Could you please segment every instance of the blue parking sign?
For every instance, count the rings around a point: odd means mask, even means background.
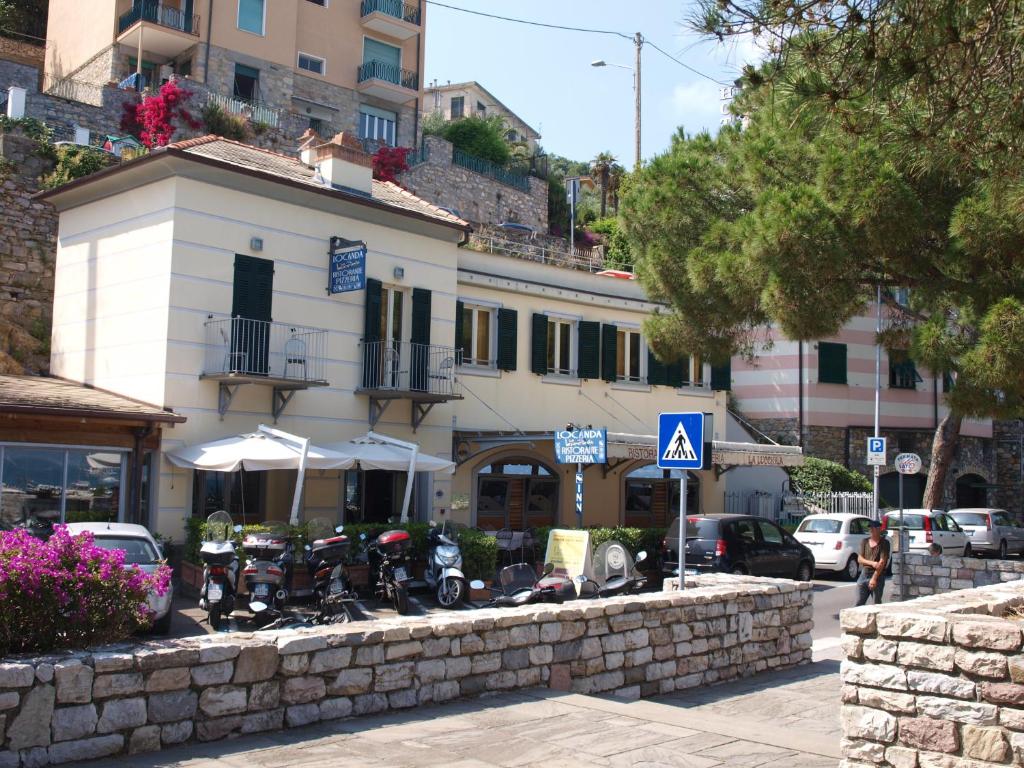
[[[658,445],[658,467],[664,469],[701,469],[704,464],[704,414],[699,412],[663,413],[659,415]]]

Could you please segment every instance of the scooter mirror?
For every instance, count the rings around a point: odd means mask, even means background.
[[[487,588],[484,582],[480,580],[472,580],[470,583],[470,587],[475,590],[481,590]]]
[[[581,574],[576,576],[573,580],[578,583],[582,584],[588,581],[588,579],[585,575]]]
[[[304,550],[308,552],[312,549],[310,545],[308,544],[307,543],[304,547]]]
[[[438,525],[437,524],[436,521],[432,520],[429,523],[429,527],[434,528]]]
[[[240,525],[234,525],[233,529],[235,533],[241,533],[243,529],[244,528]]]
[[[637,553],[635,560],[636,564],[637,563],[641,562],[647,558],[647,554],[646,551],[641,551]]]
[[[267,610],[268,606],[264,603],[257,601],[251,601],[249,604],[249,609],[255,613],[261,613]]]
[[[344,528],[344,525],[339,525],[334,528],[335,532],[339,534],[343,532]]]
[[[544,564],[543,571],[543,575],[546,576],[552,573],[554,569],[554,564],[549,562]]]
[[[365,541],[367,538],[366,534],[363,532],[359,534],[359,538],[361,541]]]

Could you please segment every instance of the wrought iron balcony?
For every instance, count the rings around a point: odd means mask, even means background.
[[[361,7],[361,15],[365,17],[375,12],[379,12],[415,25],[419,25],[421,18],[420,8],[418,4],[405,3],[401,0],[362,0]]]
[[[413,402],[412,425],[416,429],[434,404],[462,398],[455,370],[460,351],[452,347],[405,342],[383,341],[363,341],[361,345],[362,369],[360,383],[355,393],[370,396],[370,424],[374,425],[389,403],[396,399],[407,399]]]
[[[296,325],[237,317],[214,318],[211,314],[205,322],[205,360],[200,378],[220,382],[220,400],[218,409],[223,417],[238,386],[245,384],[260,384],[273,387],[272,410],[275,421],[296,390],[329,385],[325,378],[325,364],[327,353],[327,330]]]
[[[119,35],[136,23],[140,21],[150,22],[166,28],[184,32],[199,37],[199,16],[195,14],[188,14],[177,8],[149,0],[142,2],[136,2],[131,9],[121,15],[118,21],[118,31]]]
[[[421,5],[417,2],[411,3],[400,0],[362,0],[361,7],[361,20],[363,25],[372,30],[401,40],[405,40],[419,33],[422,22]]]
[[[416,91],[418,87],[418,73],[406,70],[392,64],[378,60],[369,60],[360,65],[357,72],[357,83],[374,85],[374,81],[381,81],[411,91]],[[401,94],[402,98],[407,100],[411,96],[408,94]],[[388,88],[387,90],[394,93],[394,89]]]

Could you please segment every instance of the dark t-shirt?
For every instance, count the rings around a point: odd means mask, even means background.
[[[890,557],[891,549],[889,540],[883,537],[878,543],[876,547],[872,547],[869,539],[862,540],[860,551],[860,556],[872,561],[876,561],[880,560],[884,557],[887,563]],[[874,575],[875,571],[874,567],[862,566],[862,571],[866,576],[871,577]],[[884,579],[884,572],[882,575]]]

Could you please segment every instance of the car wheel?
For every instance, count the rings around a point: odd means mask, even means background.
[[[159,619],[153,622],[151,629],[151,633],[161,635],[166,635],[170,632],[173,613],[173,609],[169,609],[165,615]]]
[[[963,553],[963,557],[970,557],[974,555],[971,545],[969,543],[965,545]]]
[[[810,581],[813,579],[814,571],[812,564],[805,560],[800,562],[797,571],[795,579],[798,581]]]
[[[748,570],[743,564],[738,564],[732,567],[731,573],[737,575],[748,575]]]
[[[859,575],[859,565],[857,556],[851,556],[848,561],[844,570],[844,574],[849,581],[856,581]]]
[[[999,559],[1006,559],[1008,554],[1008,546],[1006,540],[1001,540],[999,547]]]

